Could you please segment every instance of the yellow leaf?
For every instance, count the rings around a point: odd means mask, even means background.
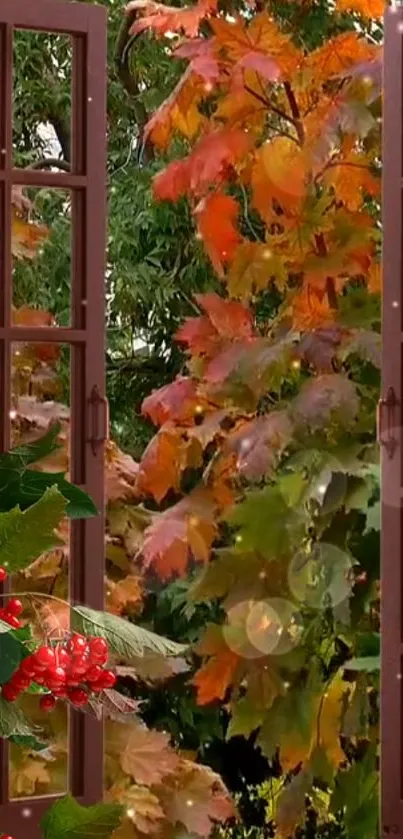
[[[304,196],[307,172],[305,156],[302,150],[288,138],[278,137],[264,143],[257,153],[255,165],[253,169],[252,176],[253,204],[263,218],[273,221],[272,200],[275,199],[285,212],[294,212]]]
[[[233,297],[248,298],[255,292],[263,291],[269,284],[273,278],[280,291],[284,288],[287,280],[287,273],[283,258],[272,251],[268,245],[255,242],[244,242],[238,247],[226,279],[229,293]]]

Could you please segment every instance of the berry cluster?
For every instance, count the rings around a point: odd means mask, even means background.
[[[108,646],[105,640],[99,637],[87,638],[79,634],[73,634],[67,644],[59,644],[55,646],[43,645],[23,660],[9,681],[2,688],[2,695],[4,699],[11,702],[16,700],[22,692],[28,688],[32,682],[44,686],[49,692],[41,697],[40,705],[43,711],[52,711],[58,698],[67,698],[74,706],[79,707],[86,705],[92,693],[96,694],[115,685],[116,677],[112,671],[105,668],[108,658]]]
[[[9,624],[13,629],[17,629],[21,628],[21,624],[19,618],[23,610],[23,605],[20,600],[16,598],[11,598],[5,608],[0,608],[0,619]],[[8,577],[8,573],[4,567],[0,566],[0,584],[4,582]]]

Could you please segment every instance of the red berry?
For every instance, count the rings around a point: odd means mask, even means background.
[[[55,697],[59,697],[63,698],[67,697],[67,687],[64,685],[61,686],[52,688],[52,692]]]
[[[74,657],[69,668],[69,673],[74,676],[75,674],[79,675],[83,675],[87,671],[90,664],[89,659],[85,656],[81,654]]]
[[[83,636],[78,634],[74,634],[71,638],[68,644],[68,651],[74,656],[80,655],[84,654],[88,652],[88,644],[86,638]]]
[[[2,695],[5,700],[9,702],[13,702],[18,698],[20,691],[8,682],[7,684],[3,685],[2,690]]]
[[[86,681],[89,683],[98,682],[101,677],[103,673],[102,667],[98,664],[93,664],[95,665],[90,666],[86,673]]]
[[[101,658],[108,655],[108,645],[104,638],[100,637],[92,637],[89,642],[90,650],[90,655],[94,658],[100,657]]]
[[[10,683],[16,690],[20,691],[25,690],[30,686],[31,682],[31,678],[27,676],[21,672],[17,670],[10,679]]]
[[[55,708],[56,704],[56,700],[54,696],[50,695],[45,695],[40,698],[40,700],[39,704],[42,711],[49,712],[51,711]]]
[[[3,583],[7,578],[8,577],[8,573],[6,569],[2,566],[0,566],[0,583]]]
[[[68,692],[69,698],[72,704],[78,707],[84,706],[88,701],[88,695],[84,689],[77,687],[72,687]]]
[[[16,598],[11,598],[7,604],[6,609],[9,615],[13,615],[15,617],[19,617],[23,611],[23,606],[22,601]]]
[[[55,653],[56,659],[56,663],[66,669],[70,665],[71,661],[70,655],[65,648],[61,647],[57,647]]]
[[[1,839],[14,839],[14,837],[9,835],[2,834],[0,838]]]
[[[97,683],[97,684],[101,685],[105,689],[114,687],[116,680],[116,676],[113,672],[109,670],[104,670],[102,674]]]
[[[29,655],[19,664],[19,671],[32,679],[35,675],[37,671],[36,670],[35,661],[33,655]]]
[[[66,685],[70,687],[80,686],[81,682],[81,678],[78,674],[74,674],[68,673],[66,676]]]
[[[45,683],[45,676],[44,672],[36,673],[33,679],[34,682],[39,685],[44,685]]]
[[[47,646],[43,646],[38,648],[34,655],[35,666],[37,669],[37,671],[43,671],[55,664],[55,652],[51,647]]]
[[[6,611],[3,617],[3,620],[11,626],[12,628],[17,629],[21,628],[21,623],[17,617],[11,614],[10,614]]]
[[[53,664],[55,665],[50,666],[45,673],[45,682],[50,685],[51,684],[62,685],[66,680],[66,672],[64,668],[59,665]]]

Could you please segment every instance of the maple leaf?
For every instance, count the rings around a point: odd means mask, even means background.
[[[370,361],[376,368],[381,369],[381,358],[382,344],[381,335],[375,331],[367,330],[361,330],[357,329],[351,331],[343,345],[340,357],[344,360],[349,356],[354,354],[366,361]]]
[[[243,242],[236,250],[226,280],[229,293],[233,297],[249,298],[252,294],[266,289],[273,279],[279,290],[283,290],[288,276],[284,259],[281,255],[272,251],[268,245],[256,242]]]
[[[343,336],[343,329],[337,324],[333,324],[328,327],[322,327],[314,330],[303,335],[299,344],[297,352],[300,358],[315,369],[318,373],[329,373],[333,372],[333,362],[335,358]]]
[[[296,829],[303,821],[306,814],[306,797],[312,785],[312,779],[309,771],[301,771],[298,775],[294,776],[283,788],[276,800],[275,811],[276,835],[281,839],[288,839],[289,836],[293,835]]]
[[[377,49],[364,38],[354,32],[345,32],[325,41],[322,46],[308,54],[304,61],[304,69],[309,70],[314,78],[320,79],[322,83],[334,76],[344,73],[353,66],[376,57]]]
[[[252,173],[252,183],[253,205],[258,211],[264,220],[274,221],[272,202],[274,198],[284,211],[293,212],[305,195],[307,174],[307,162],[303,150],[298,148],[289,138],[278,137],[264,143],[257,152]]]
[[[220,777],[208,767],[188,761],[182,759],[179,772],[173,777],[167,779],[166,783],[159,793],[167,817],[172,824],[182,823],[189,832],[206,838],[210,836],[214,823],[224,822],[235,815],[235,808]]]
[[[360,209],[363,202],[363,194],[367,193],[372,196],[377,196],[380,192],[380,180],[373,175],[370,170],[365,155],[357,153],[353,153],[336,162],[328,165],[323,177],[323,182],[328,186],[333,188],[338,200],[341,200],[349,210],[356,211]]]
[[[298,427],[308,427],[310,431],[321,428],[335,420],[344,427],[351,426],[356,419],[359,408],[359,401],[356,386],[351,380],[340,374],[324,374],[307,382],[302,388],[292,406],[292,416]]]
[[[150,27],[157,35],[162,36],[171,31],[182,31],[191,38],[196,37],[202,20],[216,10],[218,0],[200,0],[193,6],[185,6],[181,8],[168,6],[149,0],[133,0],[126,6],[126,13],[141,12],[145,15],[135,22],[130,30],[132,34],[138,34]]]
[[[207,489],[196,489],[187,497],[163,513],[158,515],[145,533],[142,555],[145,567],[152,567],[163,581],[175,574],[184,575],[191,555],[195,560],[206,562],[209,557],[210,548],[216,533],[216,525],[214,519],[214,505],[212,496]]]
[[[105,461],[105,470],[106,492],[107,501],[111,502],[119,499],[132,498],[136,495],[135,486],[138,475],[139,467],[130,455],[123,453],[116,444],[109,440],[106,442]]]
[[[194,410],[196,405],[201,402],[197,394],[196,383],[192,378],[181,376],[177,376],[173,382],[158,389],[153,391],[143,402],[141,408],[143,415],[147,416],[152,420],[155,425],[163,425],[167,420],[178,421],[182,421],[194,416]]]
[[[371,20],[383,17],[385,10],[385,0],[337,0],[336,7],[340,12],[356,12],[366,19]]]
[[[31,222],[26,221],[21,215],[17,208],[13,205],[12,210],[12,252],[13,256],[20,259],[24,258],[30,260],[34,259],[38,250],[43,244],[49,236],[49,231],[47,227]]]
[[[112,839],[136,839],[137,830],[144,834],[155,834],[165,817],[159,799],[151,790],[144,786],[132,785],[127,778],[112,785],[105,796],[105,801],[115,801],[124,805],[128,814],[121,824],[112,834]]]
[[[176,200],[182,195],[189,194],[201,198],[207,191],[211,184],[217,185],[221,183],[228,172],[228,168],[235,167],[237,163],[243,160],[252,147],[252,139],[247,132],[241,129],[231,129],[222,128],[211,132],[198,141],[190,155],[181,161],[175,161],[169,164],[167,168],[157,175],[153,182],[154,195],[159,200]]]
[[[112,839],[135,839],[138,830],[143,834],[154,834],[158,829],[165,816],[158,798],[151,790],[144,786],[132,785],[128,779],[124,779],[113,784],[107,792],[105,799],[109,801],[115,801],[126,806],[127,815],[121,825],[113,832]]]
[[[143,723],[132,723],[128,726],[119,726],[120,731],[115,731],[115,735],[122,747],[119,757],[121,767],[125,773],[133,778],[136,783],[147,786],[152,786],[159,783],[165,778],[177,770],[179,758],[169,745],[170,735],[148,729]]]
[[[207,252],[218,275],[222,277],[224,273],[223,266],[232,260],[235,251],[241,239],[240,234],[235,225],[240,209],[238,202],[234,198],[217,191],[202,199],[195,211],[198,233],[203,242]]]
[[[227,439],[225,449],[236,452],[237,456],[236,466],[239,473],[249,480],[257,480],[271,473],[275,466],[279,457],[292,439],[293,428],[292,423],[286,412],[274,412],[266,416],[258,417],[242,426],[237,430],[229,435]]]
[[[142,602],[142,587],[140,577],[133,575],[129,575],[118,582],[108,581],[106,594],[108,611],[114,614],[120,615],[127,610],[131,611],[134,609],[138,612]]]
[[[178,342],[186,344],[194,356],[204,357],[208,359],[215,357],[226,344],[246,339],[248,341],[253,338],[253,324],[250,312],[244,305],[236,301],[224,299],[215,293],[197,294],[195,298],[200,307],[206,312],[207,317],[189,318],[177,332],[174,337]]]
[[[292,320],[293,327],[297,330],[306,331],[321,328],[332,327],[335,317],[335,312],[330,306],[328,296],[323,294],[323,290],[318,289],[316,283],[313,284],[306,280],[301,289],[293,296],[291,304]]]
[[[198,106],[206,94],[206,87],[203,79],[198,77],[193,68],[193,63],[183,75],[170,95],[154,113],[145,126],[144,138],[149,140],[156,146],[162,150],[167,148],[175,132],[182,134],[189,140],[193,140],[206,122]]]
[[[137,491],[144,494],[150,494],[159,502],[164,498],[170,489],[179,490],[181,477],[184,470],[189,467],[195,468],[202,464],[202,450],[200,444],[196,438],[185,439],[174,426],[166,423],[148,445],[140,462],[136,485]]]
[[[224,18],[213,18],[210,23],[214,34],[217,47],[224,52],[225,56],[234,62],[233,73],[244,68],[252,69],[270,81],[276,80],[283,74],[288,74],[295,70],[302,58],[302,54],[294,47],[290,38],[282,33],[274,21],[266,11],[254,16],[249,23],[243,18],[239,17],[233,21],[229,21]]]
[[[240,656],[228,647],[223,634],[222,628],[211,623],[196,648],[196,652],[203,657],[208,656],[208,659],[197,672],[191,681],[197,691],[197,704],[202,705],[208,704],[217,699],[224,699],[228,689],[233,682],[241,661]]]
[[[41,760],[26,755],[21,762],[11,762],[11,771],[10,784],[13,791],[13,795],[17,798],[26,797],[31,797],[43,794],[48,788],[52,780],[51,774],[49,770]]]

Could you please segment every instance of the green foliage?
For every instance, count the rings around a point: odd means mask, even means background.
[[[67,502],[65,513],[71,518],[84,518],[91,517],[97,514],[97,510],[89,496],[78,487],[64,479],[64,473],[48,473],[27,469],[28,466],[36,463],[57,449],[56,440],[60,429],[56,424],[50,431],[38,440],[30,444],[18,446],[10,451],[0,455],[0,477],[1,481],[0,496],[0,512],[11,511],[17,506],[24,510],[39,502],[46,491],[52,487],[57,487],[60,493]],[[57,495],[53,494],[51,498],[55,509]],[[63,510],[59,517],[59,522],[62,516]]]
[[[111,651],[128,662],[134,658],[144,656],[147,652],[165,657],[178,655],[184,652],[186,647],[161,637],[141,627],[136,626],[124,619],[111,614],[98,612],[83,606],[71,608],[71,622],[74,629],[86,635],[93,635],[105,638]]]
[[[117,804],[106,804],[102,803],[87,807],[82,806],[70,796],[66,797],[56,802],[46,813],[42,820],[41,825],[43,833],[43,839],[87,839],[87,837],[96,837],[96,839],[108,839],[119,824],[124,809]]]
[[[23,570],[44,552],[65,543],[56,536],[54,531],[60,523],[66,508],[66,501],[55,486],[46,490],[39,500],[23,512],[18,506],[7,513],[0,513],[0,565],[8,569],[10,573]]]

